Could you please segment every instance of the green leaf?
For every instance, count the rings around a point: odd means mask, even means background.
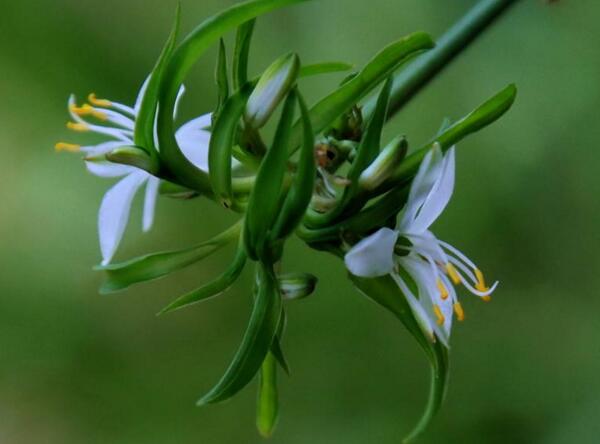
[[[298,162],[298,166],[288,193],[285,199],[281,210],[272,230],[272,239],[279,239],[287,237],[299,224],[311,200],[313,192],[316,173],[316,166],[314,156],[314,135],[307,107],[301,95],[298,92],[298,99],[300,106],[304,132],[303,139],[303,143]]]
[[[272,271],[261,264],[259,272],[258,288],[250,321],[241,344],[224,376],[211,391],[198,401],[199,406],[220,402],[230,398],[247,385],[259,370],[273,343],[281,317],[282,305],[275,276]]]
[[[138,257],[122,263],[95,267],[95,270],[105,271],[107,279],[100,288],[100,294],[106,294],[115,292],[125,289],[134,284],[160,278],[194,263],[210,255],[238,237],[241,229],[241,221],[214,237],[193,247],[181,250],[156,253]]]
[[[233,261],[226,271],[209,283],[197,289],[178,298],[158,313],[160,315],[197,303],[221,294],[230,288],[233,283],[237,280],[243,270],[246,260],[246,254],[242,245],[238,251]]]
[[[276,360],[272,353],[268,353],[261,367],[259,375],[259,387],[257,401],[257,413],[256,422],[257,428],[261,436],[265,438],[271,437],[274,431],[278,418],[279,409],[277,383],[277,365]]]
[[[241,25],[237,29],[232,68],[233,74],[233,84],[235,91],[248,81],[248,63],[250,47],[252,37],[256,21],[255,18]]]
[[[174,129],[173,114],[177,94],[190,69],[212,44],[227,32],[256,17],[281,7],[302,2],[307,0],[254,0],[237,4],[207,19],[194,29],[173,52],[164,75],[160,88],[158,116],[157,123],[161,159],[170,172],[176,176],[181,184],[189,188],[203,190],[209,183],[208,175],[197,168],[183,155],[176,142]]]
[[[300,66],[300,60],[296,54],[290,53],[279,58],[268,67],[261,76],[248,101],[244,115],[245,122],[253,129],[258,129],[264,126],[276,108],[293,86],[296,80]]]
[[[244,228],[244,239],[249,257],[255,260],[264,253],[265,242],[269,231],[275,222],[280,206],[280,201],[287,164],[289,142],[296,103],[297,94],[293,90],[288,96],[284,104],[280,119],[272,145],[264,158],[257,174],[253,190],[250,194]]]
[[[388,276],[377,278],[361,278],[350,274],[350,278],[358,289],[367,297],[388,310],[401,321],[423,349],[429,360],[432,372],[430,392],[426,408],[424,413],[417,425],[405,439],[405,443],[411,442],[425,430],[439,409],[445,397],[448,375],[448,350],[438,341],[432,343],[424,334],[415,318],[407,301],[392,278]]]
[[[138,114],[135,121],[134,141],[135,145],[142,147],[148,151],[154,158],[156,155],[156,147],[154,143],[154,128],[161,82],[169,59],[174,49],[180,22],[180,6],[178,2],[176,10],[175,18],[171,32],[154,68],[150,75],[145,92],[143,96]]]
[[[229,96],[229,86],[226,49],[224,41],[221,37],[219,44],[219,49],[215,72],[215,79],[217,86],[218,94],[217,105],[213,114],[213,120],[217,119],[225,103]]]
[[[381,193],[381,190],[389,189],[410,179],[415,174],[422,160],[434,143],[438,142],[444,151],[469,135],[474,133],[491,124],[507,112],[511,107],[515,100],[517,91],[515,85],[511,84],[463,118],[453,124],[438,135],[424,146],[407,157],[384,184],[376,191]]]
[[[344,72],[352,69],[355,67],[353,65],[343,62],[320,62],[318,63],[310,64],[302,66],[300,69],[298,77],[301,78],[314,76],[324,74]]]
[[[234,94],[224,103],[222,112],[219,115],[214,125],[209,145],[209,155],[208,160],[211,185],[214,193],[221,202],[226,208],[231,207],[233,198],[232,183],[232,151],[236,141],[236,134],[242,114],[252,90],[251,86],[246,84],[243,88]]]
[[[433,47],[434,45],[429,35],[421,32],[417,32],[409,35],[398,41],[391,44],[378,53],[364,68],[335,91],[324,98],[311,108],[310,113],[314,132],[318,133],[324,130],[330,125],[342,114],[348,110],[385,79],[402,63],[416,53]],[[293,151],[298,147],[301,136],[300,123],[296,123],[292,147]]]

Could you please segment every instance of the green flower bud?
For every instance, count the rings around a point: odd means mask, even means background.
[[[302,299],[312,294],[315,290],[318,279],[313,275],[306,273],[292,273],[279,276],[278,280],[281,294],[285,300],[295,300]]]
[[[284,56],[278,59],[265,70],[247,103],[244,117],[247,124],[253,128],[258,129],[265,125],[271,115],[277,106],[290,90],[293,86],[297,77],[300,67],[300,61],[297,55],[292,53]]]
[[[385,181],[402,161],[405,157],[408,149],[408,144],[406,140],[403,136],[398,136],[391,141],[380,153],[376,158],[361,174],[359,178],[359,186],[364,189],[371,190],[375,189]]]
[[[86,158],[87,161],[96,161],[107,160],[111,162],[116,163],[133,166],[148,172],[148,173],[155,174],[158,169],[156,163],[148,153],[144,150],[135,146],[123,146],[117,148],[102,156],[90,157]]]

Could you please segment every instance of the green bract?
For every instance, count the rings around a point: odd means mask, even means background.
[[[317,278],[305,272],[285,270],[286,244],[295,235],[310,249],[326,252],[344,260],[362,248],[389,268],[362,275],[345,262],[355,288],[397,317],[422,348],[432,368],[430,396],[423,417],[405,441],[411,441],[425,429],[443,403],[448,374],[448,336],[431,326],[428,331],[414,301],[421,304],[430,288],[436,285],[445,300],[451,296],[446,285],[458,285],[465,276],[473,278],[472,292],[485,298],[490,292],[479,269],[467,273],[437,259],[426,263],[437,282],[425,287],[417,275],[419,263],[411,269],[410,257],[424,261],[427,254],[410,248],[419,243],[410,231],[394,227],[409,219],[410,228],[432,224],[424,202],[435,194],[438,200],[428,207],[430,213],[446,205],[452,191],[454,159],[453,145],[497,120],[511,108],[516,96],[516,86],[510,85],[454,124],[447,120],[440,131],[412,151],[405,135],[393,135],[386,141],[385,124],[408,100],[414,96],[510,4],[513,0],[483,0],[435,46],[428,34],[418,31],[387,45],[360,69],[343,78],[334,89],[310,107],[305,103],[302,92],[305,77],[340,73],[354,68],[350,64],[335,61],[302,65],[294,52],[275,59],[263,72],[249,73],[251,43],[256,21],[261,15],[304,0],[256,0],[239,3],[205,20],[178,43],[179,7],[173,28],[148,79],[134,122],[124,135],[117,128],[110,131],[128,142],[116,142],[105,150],[88,150],[89,168],[126,168],[128,182],[138,187],[152,179],[151,193],[186,199],[203,196],[238,214],[239,222],[205,242],[179,250],[150,254],[121,263],[96,267],[107,275],[101,293],[117,292],[134,284],[160,278],[203,259],[227,245],[238,243],[230,264],[212,280],[173,300],[160,313],[167,313],[222,294],[237,283],[250,263],[255,268],[249,320],[242,342],[220,381],[198,401],[199,406],[229,400],[258,376],[257,429],[266,438],[273,433],[279,413],[277,371],[290,371],[281,346],[286,324],[286,304],[306,298],[316,290]],[[216,97],[212,112],[175,131],[174,114],[178,94],[190,70],[212,45],[218,45],[215,69]],[[229,64],[225,42],[230,31],[237,31]],[[74,118],[98,110],[71,104]],[[389,247],[390,254],[381,261],[381,249],[372,245]],[[443,326],[447,315],[438,308],[435,313]],[[87,122],[78,119],[71,127],[83,130]],[[462,306],[454,304],[455,315],[461,318]],[[62,149],[74,150],[75,145],[62,144]],[[116,230],[124,231],[119,219]]]

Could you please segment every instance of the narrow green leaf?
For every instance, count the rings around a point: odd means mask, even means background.
[[[418,52],[432,48],[434,44],[429,35],[421,32],[417,32],[409,35],[400,40],[389,45],[377,54],[361,71],[341,86],[335,91],[324,98],[311,108],[310,113],[314,132],[318,133],[324,130],[330,125],[342,114],[348,110],[385,79],[402,63]],[[301,136],[300,123],[296,123],[292,146],[293,151],[298,147]]]
[[[252,89],[247,83],[243,88],[235,93],[224,103],[222,111],[219,115],[214,125],[209,145],[209,155],[208,159],[211,185],[214,193],[225,207],[231,207],[233,198],[232,183],[232,151],[236,141],[236,133],[249,96],[250,96]]]
[[[175,17],[171,32],[155,65],[147,81],[147,85],[135,123],[134,140],[135,145],[142,147],[155,157],[156,155],[156,147],[154,143],[154,132],[160,86],[167,64],[174,49],[180,22],[180,6],[178,2]]]
[[[256,422],[257,428],[261,436],[265,438],[271,437],[274,431],[278,418],[279,409],[277,383],[277,363],[275,358],[272,353],[268,353],[261,367],[259,375],[259,387],[257,401],[257,413]]]
[[[425,411],[417,425],[404,441],[406,443],[411,442],[425,430],[439,409],[445,397],[448,375],[448,350],[438,341],[432,343],[424,334],[415,318],[409,305],[394,281],[390,276],[369,279],[356,277],[351,275],[350,278],[358,289],[368,298],[385,308],[400,320],[421,346],[429,360],[432,372],[430,392]]]
[[[240,347],[236,353],[231,364],[222,378],[212,390],[198,401],[198,405],[202,406],[227,400],[247,385],[256,374],[270,349],[278,329],[282,309],[281,298],[279,294],[276,279],[272,271],[261,264],[258,282],[258,289],[249,323]]]
[[[106,280],[100,288],[100,293],[105,294],[117,292],[137,283],[153,280],[167,275],[194,263],[210,255],[238,237],[241,229],[241,221],[214,237],[193,247],[175,251],[156,253],[143,256],[121,263],[95,267],[95,270],[106,272]]]
[[[237,4],[207,19],[192,31],[174,51],[169,61],[160,89],[157,125],[161,159],[168,170],[177,177],[179,182],[183,185],[193,189],[204,189],[209,183],[208,175],[197,168],[183,155],[175,139],[173,112],[178,91],[190,69],[212,44],[227,32],[256,17],[281,7],[302,2],[307,0],[254,0]]]
[[[467,136],[474,133],[491,124],[507,112],[511,107],[516,97],[517,90],[515,86],[511,84],[484,103],[462,119],[456,122],[446,129],[423,147],[408,156],[394,172],[390,178],[381,186],[388,189],[411,178],[416,172],[423,158],[435,142],[439,143],[442,149],[446,150]]]
[[[352,200],[359,190],[359,178],[362,172],[376,159],[380,149],[382,132],[386,119],[387,111],[392,83],[392,79],[388,78],[379,95],[375,111],[371,119],[368,123],[347,176],[350,183],[344,190],[337,206],[331,211],[322,215],[317,215],[311,220],[306,221],[311,225],[328,225],[332,222],[342,217],[349,212],[357,212],[364,203],[361,201],[356,201],[354,206]]]
[[[230,266],[219,277],[197,289],[178,298],[158,313],[159,315],[183,308],[188,306],[221,294],[230,288],[233,283],[237,280],[243,270],[246,260],[246,254],[242,245],[238,250],[234,259]]]
[[[236,91],[238,89],[248,81],[248,63],[250,47],[252,37],[256,21],[255,18],[239,26],[237,30],[232,67],[233,75],[233,86]]]
[[[287,325],[287,317],[285,309],[282,307],[281,317],[279,325],[272,345],[270,351],[273,355],[277,361],[280,366],[289,377],[290,374],[290,369],[282,348],[281,343],[285,329]],[[280,289],[280,294],[283,296]]]
[[[215,72],[215,79],[217,86],[218,94],[217,105],[213,114],[213,121],[217,119],[229,96],[229,86],[227,62],[227,55],[224,41],[221,37],[219,44],[219,48]]]
[[[248,207],[244,227],[244,239],[250,259],[256,259],[263,253],[264,245],[268,232],[274,224],[279,209],[283,183],[287,166],[288,150],[289,142],[296,103],[297,94],[293,90],[288,96],[284,104],[280,119],[272,145],[264,158],[257,174],[253,190],[249,198]]]
[[[290,53],[279,58],[268,67],[261,76],[248,101],[244,115],[245,122],[253,129],[259,129],[265,125],[276,108],[293,86],[296,80],[300,66],[300,60],[296,54]]]
[[[287,237],[299,224],[311,200],[313,192],[316,173],[316,166],[314,156],[314,135],[307,107],[302,97],[298,91],[298,99],[300,106],[304,132],[303,139],[303,143],[296,172],[293,178],[292,184],[282,206],[282,208],[272,230],[272,239],[281,239]]]
[[[336,73],[348,71],[354,68],[354,66],[350,64],[343,62],[321,62],[317,63],[301,66],[298,77],[301,78],[314,76],[323,74]]]

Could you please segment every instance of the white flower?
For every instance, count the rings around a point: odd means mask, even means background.
[[[98,218],[98,227],[103,266],[110,262],[121,240],[128,221],[133,199],[136,193],[145,185],[145,194],[143,214],[143,230],[147,231],[152,227],[160,180],[143,170],[130,166],[104,161],[86,161],[87,169],[94,175],[107,178],[123,178],[106,192],[101,203]],[[134,133],[135,123],[148,80],[141,87],[134,107],[98,98],[93,93],[88,96],[88,102],[78,107],[75,97],[71,95],[68,102],[69,113],[73,121],[67,123],[68,128],[77,132],[89,132],[103,136],[107,139],[95,145],[84,146],[61,142],[55,145],[57,150],[86,153],[90,157],[102,155],[124,145],[134,145]],[[210,132],[205,129],[211,125],[211,114],[206,114],[192,120],[181,126],[176,133],[176,139],[184,155],[198,168],[208,172],[208,146],[210,139]],[[183,86],[179,93],[175,110],[184,91]]]
[[[454,247],[436,238],[429,228],[445,208],[453,192],[455,172],[455,155],[453,147],[444,155],[437,143],[423,160],[412,183],[407,203],[395,230],[383,228],[357,243],[345,256],[345,263],[350,272],[360,277],[374,277],[391,275],[405,296],[422,328],[433,339],[436,335],[444,344],[448,345],[453,315],[460,321],[464,319],[464,313],[454,288],[461,283],[473,294],[487,301],[498,283],[488,287],[480,270],[467,257]],[[417,288],[411,288],[411,281],[415,283]]]

